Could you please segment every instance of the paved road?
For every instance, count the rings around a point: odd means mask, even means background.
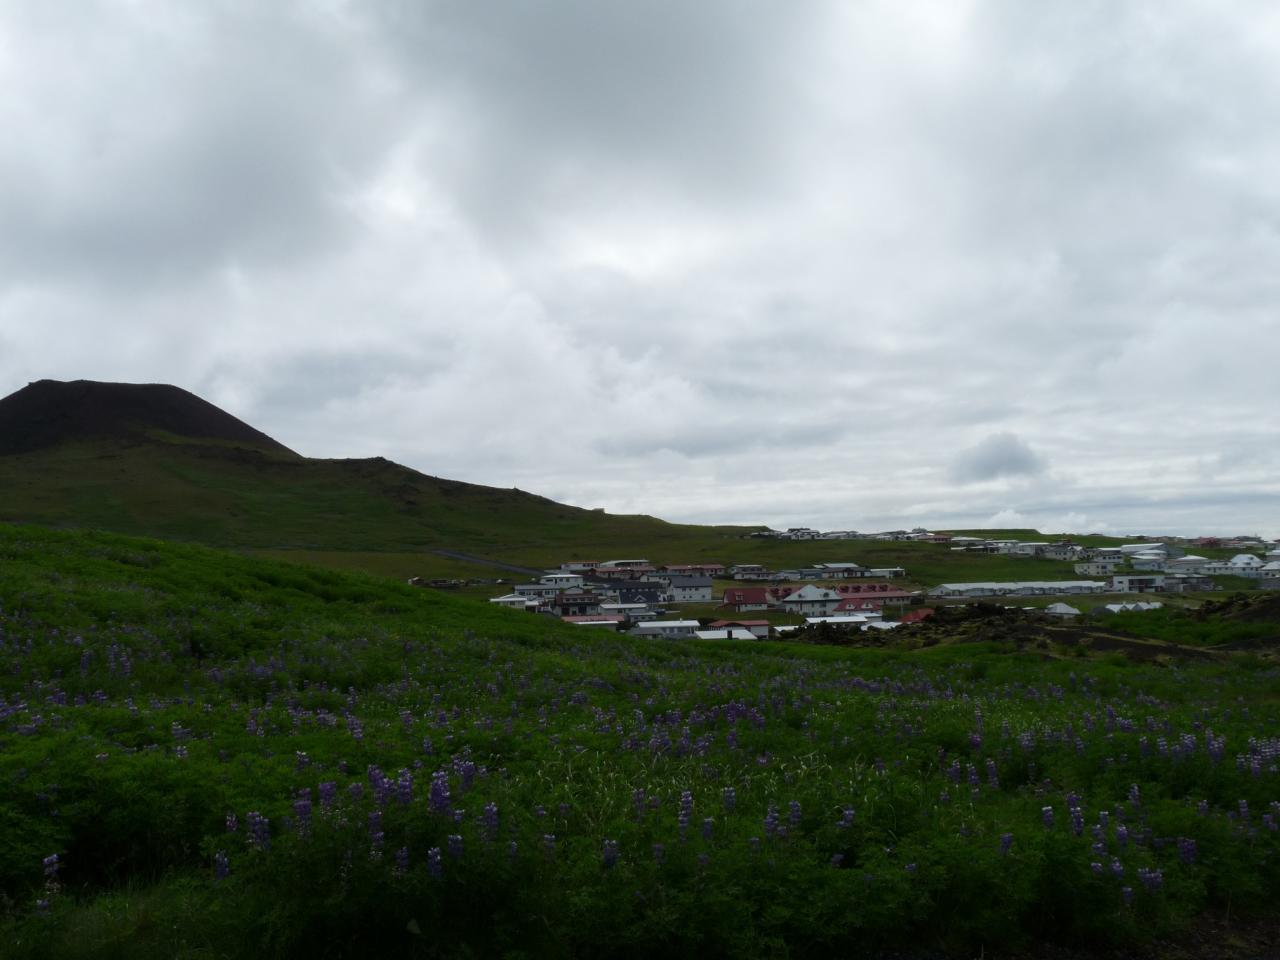
[[[544,571],[529,568],[484,558],[461,552],[442,549],[431,549],[430,553],[453,559],[537,577],[542,575]]]

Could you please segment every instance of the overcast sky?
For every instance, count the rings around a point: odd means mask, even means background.
[[[869,530],[906,526],[1036,525],[1047,531],[1280,533],[1280,452],[1275,401],[1280,352],[1280,8],[1271,2],[963,2],[424,0],[5,1],[0,7],[0,394],[39,378],[169,382],[188,388],[311,457],[386,456],[429,473],[674,520]]]

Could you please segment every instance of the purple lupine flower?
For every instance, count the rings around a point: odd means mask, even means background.
[[[36,899],[36,906],[37,910],[40,914],[44,914],[48,912],[50,905],[50,900],[46,898]]]
[[[1110,865],[1111,873],[1117,879],[1124,875],[1124,867],[1121,861],[1117,858],[1113,857]]]
[[[1157,868],[1144,868],[1140,867],[1137,872],[1140,880],[1148,891],[1153,893],[1159,891],[1163,885],[1163,874],[1161,870]]]
[[[246,816],[248,842],[252,848],[262,850],[270,849],[269,820],[256,811],[250,811]]]
[[[1003,833],[1000,838],[1000,852],[1002,856],[1006,855],[1010,852],[1014,839],[1013,833]]]
[[[319,799],[322,810],[326,810],[332,807],[336,803],[337,795],[337,784],[332,781],[323,781],[318,786]]]
[[[1238,808],[1239,816],[1242,821],[1248,821],[1250,817],[1250,812],[1247,800],[1243,799],[1238,801]]]
[[[300,832],[306,833],[311,826],[312,808],[312,802],[310,796],[310,789],[302,788],[295,799],[293,805],[296,821]]]
[[[516,861],[518,854],[518,845],[517,841],[513,840],[508,843],[507,851],[508,853],[508,858],[512,861]]]
[[[56,878],[60,867],[60,860],[57,852],[45,857],[42,860],[45,878]]]
[[[1139,788],[1138,784],[1135,783],[1130,786],[1128,793],[1128,800],[1135,808],[1140,806],[1141,801]]]
[[[603,866],[607,869],[611,869],[616,865],[619,856],[618,843],[616,840],[606,839],[603,845]]]
[[[913,862],[906,864],[904,868],[907,873],[913,875],[916,873],[918,868],[916,863]]]
[[[399,803],[403,805],[408,805],[411,803],[413,794],[413,776],[411,771],[406,768],[402,768],[398,774],[398,778],[396,782],[396,796]]]
[[[1077,806],[1072,806],[1069,811],[1072,834],[1078,837],[1083,834],[1084,824],[1084,819],[1081,809]]]
[[[427,862],[428,872],[431,877],[437,879],[441,877],[443,872],[441,851],[439,847],[432,847],[428,849],[427,858]]]
[[[461,859],[464,852],[464,847],[462,835],[457,834],[452,834],[447,836],[447,852],[450,857],[454,859]]]
[[[1110,820],[1110,812],[1102,809],[1098,814],[1098,821],[1101,828],[1105,830],[1109,826]]]
[[[368,831],[370,839],[371,853],[375,856],[379,856],[386,840],[382,825],[382,812],[375,809],[368,814]]]
[[[451,802],[448,773],[444,770],[439,770],[432,774],[432,780],[429,790],[429,807],[432,813],[447,815],[451,809]]]
[[[229,812],[226,816],[225,820],[226,830],[229,833],[235,833],[238,829],[238,818],[234,812]]]
[[[1129,833],[1126,824],[1118,824],[1115,831],[1116,840],[1119,845],[1123,847],[1127,845],[1129,837]]]
[[[646,801],[646,791],[642,788],[635,788],[632,792],[632,802],[634,811],[637,819],[642,819],[645,813]]]
[[[1181,837],[1177,839],[1177,847],[1180,860],[1185,864],[1194,864],[1197,858],[1197,845],[1195,840],[1191,838]]]
[[[681,840],[685,839],[687,831],[691,818],[693,806],[693,799],[691,791],[682,791],[678,813],[678,827]]]
[[[230,870],[229,865],[229,859],[224,850],[218,850],[214,857],[215,879],[220,881],[226,879],[229,875]]]
[[[1054,824],[1054,812],[1052,806],[1044,806],[1042,809],[1042,819],[1043,825],[1047,828],[1052,828]]]
[[[769,804],[763,823],[763,827],[766,837],[773,837],[777,835],[779,827],[779,815],[776,805]]]
[[[1094,874],[1099,876],[1103,874],[1103,863],[1095,861],[1090,864],[1091,869]]]
[[[542,841],[542,845],[544,853],[548,858],[554,857],[556,853],[556,835],[549,833],[543,835]]]
[[[855,815],[853,808],[847,807],[843,809],[841,818],[837,823],[837,827],[842,830],[850,828],[853,824]]]
[[[801,806],[798,801],[792,800],[789,804],[789,821],[793,827],[798,826],[802,820]]]
[[[997,765],[993,759],[987,759],[985,763],[988,785],[993,789],[998,789],[999,785],[999,779]]]
[[[495,839],[499,828],[499,819],[498,808],[495,802],[491,801],[485,804],[481,818],[482,830],[485,839],[491,840]]]
[[[734,787],[730,786],[726,786],[722,792],[722,801],[725,810],[730,813],[734,811],[736,804],[736,792]]]

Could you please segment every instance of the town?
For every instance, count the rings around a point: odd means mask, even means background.
[[[772,570],[755,563],[654,564],[643,558],[591,561],[571,560],[488,601],[494,605],[557,617],[567,623],[647,636],[696,639],[769,639],[821,624],[833,629],[869,631],[889,630],[931,616],[936,603],[1008,601],[1017,598],[1077,598],[1135,594],[1185,594],[1219,590],[1215,577],[1248,577],[1257,589],[1280,589],[1280,543],[1254,538],[1193,540],[1151,539],[1110,546],[1085,546],[1068,541],[1025,541],[942,534],[922,530],[866,535],[843,531],[826,534],[806,527],[769,534],[785,540],[894,539],[925,542],[955,551],[1066,561],[1081,579],[948,582],[912,590],[905,585],[909,572],[903,567],[868,567],[852,562],[815,563],[806,567]],[[1082,608],[1057,601],[1043,608],[1044,614],[1066,620],[1083,614]],[[1100,603],[1108,611],[1159,609],[1159,601]],[[1241,551],[1227,558],[1211,559],[1188,551],[1194,548]],[[671,616],[691,606],[718,616]]]

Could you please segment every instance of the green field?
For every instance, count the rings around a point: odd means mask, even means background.
[[[680,643],[610,636],[392,581],[197,547],[108,535],[0,525],[0,939],[7,957],[720,956],[1039,956],[1050,949],[1143,951],[1153,937],[1193,939],[1204,924],[1265,922],[1280,891],[1280,678],[1272,642],[1251,632],[1249,649],[1236,651],[1231,611],[1189,651],[1164,643],[1158,660],[1068,644],[1032,617],[1005,629],[975,621],[951,638],[931,627],[876,650],[783,643]],[[1216,955],[1263,956],[1248,927]]]

